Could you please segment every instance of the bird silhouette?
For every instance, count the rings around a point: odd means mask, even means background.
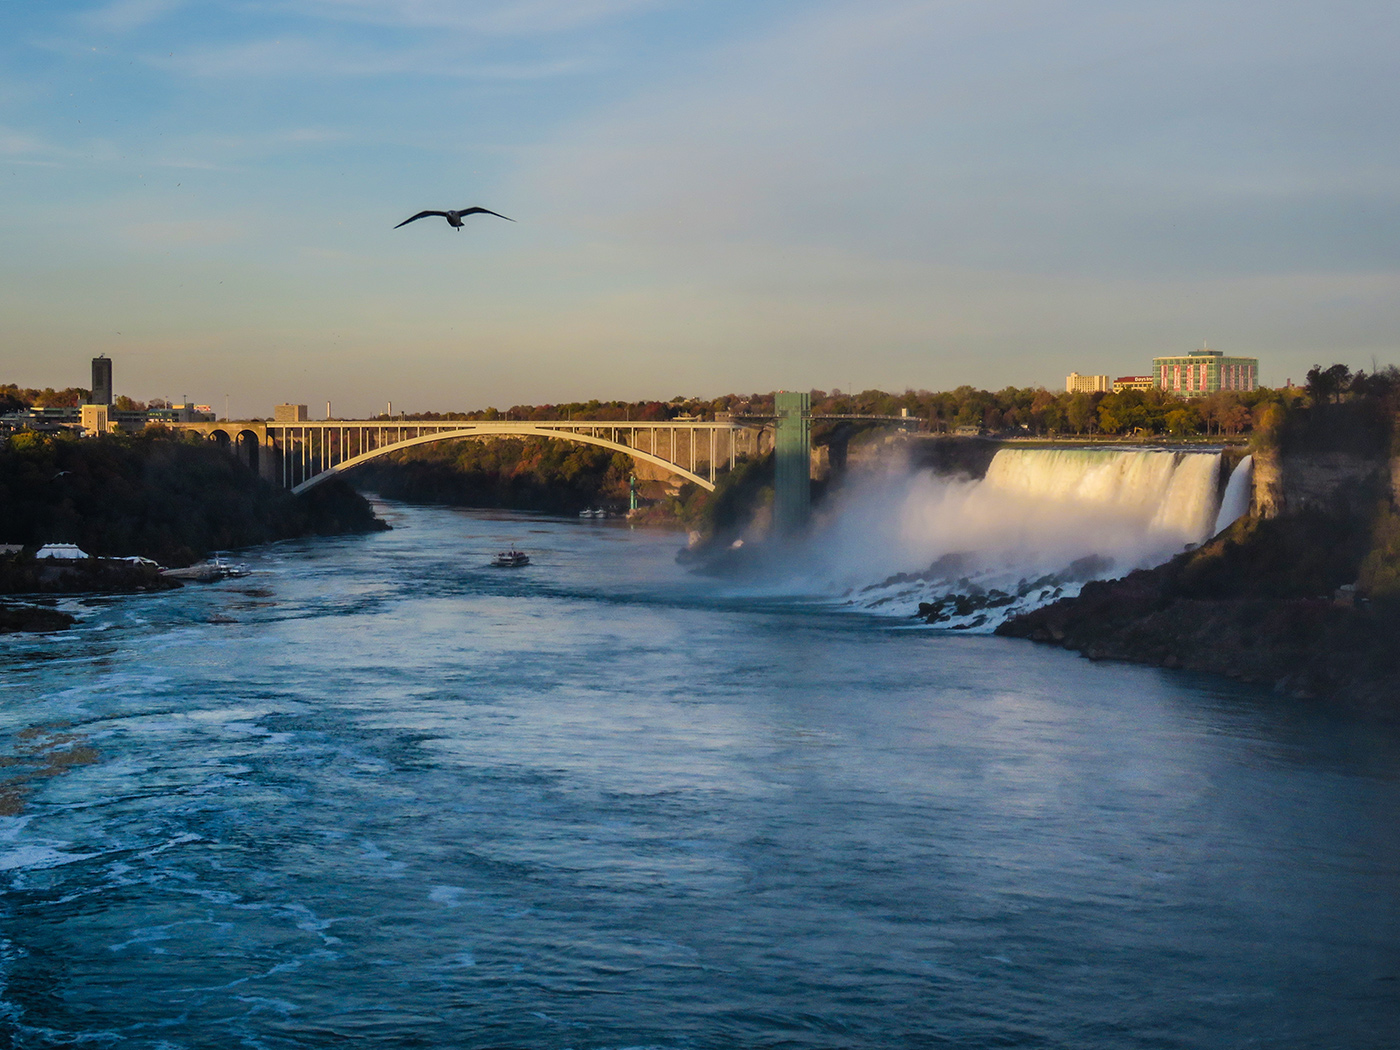
[[[514,222],[515,220],[485,208],[477,207],[472,207],[459,210],[437,211],[429,210],[420,212],[394,227],[396,229],[422,218],[434,216],[444,217],[450,225],[460,231],[463,225],[463,217],[474,214],[490,214]]]

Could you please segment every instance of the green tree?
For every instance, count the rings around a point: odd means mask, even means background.
[[[1165,413],[1165,427],[1172,436],[1179,437],[1185,437],[1200,432],[1202,424],[1199,413],[1193,406],[1185,405]]]
[[[1082,434],[1087,433],[1097,420],[1097,409],[1093,396],[1087,393],[1080,392],[1071,395],[1065,408],[1065,418],[1068,425],[1075,434]]]
[[[1344,392],[1348,389],[1352,378],[1350,369],[1346,365],[1338,363],[1323,369],[1320,365],[1316,365],[1306,373],[1306,389],[1313,403],[1318,405],[1340,401]]]

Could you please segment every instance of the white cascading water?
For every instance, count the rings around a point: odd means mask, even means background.
[[[1152,450],[1003,450],[997,453],[982,480],[941,477],[928,472],[896,471],[850,484],[832,513],[820,524],[797,572],[804,592],[835,593],[854,607],[898,615],[912,615],[922,602],[939,605],[938,626],[988,632],[1008,616],[1074,593],[1089,579],[1118,577],[1136,568],[1152,566],[1209,537],[1216,519],[1220,454]]]
[[[1231,473],[1221,500],[1219,512],[1214,525],[1213,534],[1218,534],[1239,518],[1248,513],[1252,494],[1252,456],[1246,455],[1239,462]]]

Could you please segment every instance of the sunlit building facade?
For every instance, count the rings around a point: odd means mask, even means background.
[[[1221,351],[1200,349],[1183,356],[1160,357],[1154,358],[1153,378],[1157,387],[1182,397],[1203,397],[1222,390],[1245,392],[1256,390],[1258,383],[1258,358],[1225,356]]]
[[[1111,381],[1109,375],[1082,375],[1076,372],[1072,372],[1066,378],[1066,392],[1071,393],[1086,392],[1084,393],[1109,392],[1111,385]]]
[[[1150,390],[1156,385],[1154,376],[1148,375],[1132,375],[1119,377],[1113,380],[1111,392],[1118,393],[1128,390]]]

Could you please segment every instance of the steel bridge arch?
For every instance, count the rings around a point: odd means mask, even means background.
[[[365,452],[340,462],[301,482],[291,489],[293,494],[300,494],[343,472],[376,458],[419,445],[452,440],[498,436],[544,437],[597,446],[657,465],[708,491],[714,491],[716,485],[691,471],[663,458],[633,447],[589,434],[526,423],[512,426],[493,421],[489,430],[469,428],[434,433],[403,440]]]

